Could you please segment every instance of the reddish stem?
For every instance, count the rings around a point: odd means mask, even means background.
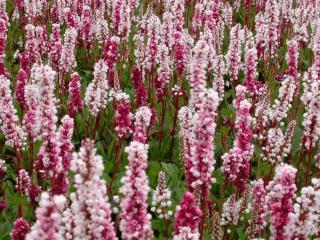
[[[166,102],[163,98],[162,102],[162,106],[161,121],[161,125],[159,133],[159,151],[161,148],[163,136],[163,131],[164,123],[166,108]]]
[[[30,134],[29,136],[29,140],[30,150],[30,174],[31,178],[33,174],[33,163],[34,149],[34,145],[33,138]]]
[[[117,139],[114,144],[114,148],[116,153],[116,161],[114,171],[113,171],[109,187],[108,188],[108,193],[111,193],[112,189],[112,186],[116,176],[116,174],[120,164],[120,156],[121,144],[121,140],[119,140]]]
[[[309,175],[312,159],[312,149],[308,151],[308,160],[306,173],[305,177],[305,181],[304,182],[306,186],[309,182]]]
[[[21,165],[21,154],[20,149],[15,148],[15,150],[17,158],[17,169],[18,173],[17,178],[18,192],[21,198],[22,195],[21,190],[21,183],[20,179],[19,172],[21,168],[20,163]],[[23,211],[22,206],[19,202],[18,207],[18,213],[19,217],[22,217],[23,215]]]
[[[95,139],[96,132],[98,128],[100,119],[100,112],[99,112],[96,118],[96,120],[94,126],[92,139]]]
[[[223,184],[221,189],[221,193],[219,207],[219,214],[221,217],[222,212],[223,202],[224,202],[225,192],[227,185],[227,180],[225,180]]]
[[[169,154],[169,159],[171,159],[173,150],[174,142],[174,138],[176,131],[177,120],[179,104],[179,97],[177,96],[175,96],[174,111],[175,109],[174,118],[174,123],[173,128],[171,134],[171,142]]]
[[[85,137],[86,138],[89,136],[90,124],[91,117],[90,114],[86,122]]]
[[[200,232],[199,230],[200,235],[200,239],[203,239],[204,224],[205,220],[205,217],[206,213],[205,215],[206,203],[206,199],[202,191],[201,198],[201,209],[203,214],[202,217],[200,224]]]

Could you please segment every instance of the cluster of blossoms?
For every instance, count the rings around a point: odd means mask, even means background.
[[[2,75],[6,75],[5,59],[5,47],[8,34],[8,20],[5,11],[5,16],[1,16],[0,21],[0,74]],[[5,10],[4,8],[2,11]],[[4,5],[3,7],[5,7]]]
[[[0,211],[6,219],[14,219],[10,236],[13,240],[72,239],[145,240],[159,238],[179,240],[201,240],[209,236],[213,239],[241,238],[244,233],[248,239],[259,239],[266,236],[278,240],[320,238],[320,179],[320,156],[319,147],[320,123],[320,0],[236,0],[232,1],[210,0],[141,0],[56,0],[0,0],[0,142],[1,150],[0,171]],[[12,206],[15,193],[19,199],[16,210]],[[157,186],[155,176],[154,171],[159,172]],[[106,163],[96,152],[105,156]],[[178,147],[176,133],[179,125]],[[174,160],[179,154],[181,163]],[[175,203],[181,201],[174,212]]]
[[[152,15],[148,17],[147,27],[146,31],[147,30],[146,34],[148,37],[148,41],[146,47],[147,52],[144,65],[147,71],[149,72],[156,67],[157,61],[157,57],[159,50],[159,46],[160,28],[161,24],[160,20],[157,16],[153,15]]]
[[[121,211],[120,216],[120,228],[122,239],[153,239],[153,231],[151,227],[151,216],[147,211],[147,199],[150,189],[148,176],[146,175],[148,152],[149,147],[146,143],[147,137],[147,128],[150,124],[152,113],[148,107],[140,107],[135,114],[135,118],[133,140],[130,145],[125,148],[125,152],[128,153],[128,164],[126,167],[126,172],[121,181],[122,185],[119,191],[123,194],[123,198],[120,204]]]
[[[299,83],[298,66],[299,50],[298,46],[298,42],[294,40],[290,40],[287,44],[288,46],[288,50],[286,56],[286,60],[288,64],[287,74],[292,77],[293,77],[295,84],[295,95],[298,95],[299,89]]]
[[[160,102],[163,98],[165,96],[166,90],[165,88],[167,84],[169,84],[172,71],[171,65],[172,65],[169,54],[169,50],[167,46],[165,44],[161,44],[160,46],[159,53],[159,67],[157,73],[157,77],[155,81],[156,92],[158,101]]]
[[[173,38],[171,42],[172,42],[173,52],[173,56],[175,64],[175,66],[180,76],[184,76],[186,74],[188,59],[188,37],[186,32],[184,31],[183,26],[184,18],[183,20],[183,15],[185,8],[185,6],[184,1],[174,1],[171,12],[173,16],[172,19],[172,34],[171,38]]]
[[[50,39],[48,43],[48,58],[50,65],[57,69],[59,68],[59,62],[61,57],[62,45],[60,33],[60,24],[53,24],[52,27],[52,32],[50,36]]]
[[[187,65],[188,59],[187,61],[188,54],[187,56],[188,50],[188,46],[186,40],[186,36],[182,33],[178,31],[177,30],[174,34],[174,42],[173,46],[174,56],[175,67],[176,67],[180,76],[184,76],[186,73],[187,69]]]
[[[254,198],[253,203],[253,208],[256,209],[257,218],[255,223],[256,231],[259,232],[263,231],[264,228],[266,224],[266,219],[265,221],[267,208],[266,205],[266,191],[264,185],[264,180],[260,179],[253,182],[252,183],[252,194]]]
[[[256,17],[257,41],[259,55],[264,59],[270,58],[273,59],[277,57],[277,53],[280,43],[280,32],[279,28],[280,22],[280,11],[278,2],[274,0],[265,1],[264,7],[265,11],[259,13]]]
[[[181,144],[180,145],[181,159],[184,164],[185,168],[188,169],[191,167],[191,162],[189,161],[190,157],[190,145],[192,141],[192,139],[189,133],[190,133],[191,129],[192,111],[191,113],[191,109],[185,106],[181,108],[180,108],[178,116],[179,120],[180,130],[179,135]]]
[[[76,67],[77,62],[76,61],[74,52],[75,50],[75,45],[77,36],[77,32],[76,29],[72,28],[68,28],[65,33],[64,36],[64,43],[61,50],[61,56],[59,62],[59,64],[62,70],[66,72],[68,72],[72,70]]]
[[[18,102],[21,108],[26,108],[25,90],[26,85],[28,80],[28,76],[26,72],[23,68],[20,68],[18,73],[16,86],[15,89],[15,98]]]
[[[286,131],[287,132],[283,133],[281,127],[275,128],[270,128],[267,132],[265,142],[265,146],[261,148],[263,152],[261,155],[264,161],[267,161],[273,164],[280,163],[282,162],[285,157],[287,157],[290,152],[291,148],[291,142],[294,132],[296,124],[296,122],[295,121],[291,121],[287,127]]]
[[[285,77],[282,81],[278,97],[271,106],[269,98],[271,97],[267,94],[257,102],[255,110],[255,117],[253,127],[254,135],[260,143],[261,149],[262,151],[261,156],[264,161],[267,161],[274,165],[274,164],[282,162],[283,158],[287,157],[291,149],[291,141],[293,137],[296,125],[296,120],[289,120],[285,133],[282,132],[285,124],[284,121],[288,116],[288,112],[292,107],[292,102],[295,94],[296,86],[293,76],[285,75]]]
[[[68,110],[69,116],[74,118],[76,114],[82,112],[83,108],[83,102],[81,98],[81,92],[80,90],[81,86],[80,81],[80,77],[78,73],[74,72],[71,76],[71,80],[69,83],[69,92],[70,100],[67,107],[68,107]]]
[[[31,183],[30,178],[28,174],[24,169],[20,169],[18,175],[17,179],[17,183],[16,187],[21,194],[24,195],[28,196],[29,194],[29,190],[31,186]]]
[[[236,89],[237,97],[234,103],[236,109],[236,113],[235,129],[237,130],[237,134],[233,148],[222,156],[223,162],[223,168],[222,170],[228,181],[234,184],[240,191],[240,192],[244,191],[246,182],[249,177],[250,173],[250,161],[253,154],[253,147],[252,143],[253,135],[250,126],[251,119],[250,116],[251,103],[245,98],[246,93],[246,89],[243,85],[238,85]]]
[[[121,219],[120,224],[120,228],[122,239],[153,239],[153,232],[151,226],[151,215],[147,213],[147,196],[150,190],[148,178],[146,174],[147,163],[148,145],[137,141],[132,141],[130,144],[125,150],[128,154],[128,164],[125,176],[121,180],[122,186],[120,191],[124,196],[120,206],[122,210],[120,216]]]
[[[110,87],[114,87],[115,83],[115,67],[119,57],[118,50],[119,52],[119,46],[120,40],[118,37],[114,36],[110,38],[109,38],[104,41],[103,48],[103,57],[105,62],[108,67],[108,83]]]
[[[213,88],[218,94],[220,101],[223,99],[224,95],[224,91],[225,86],[224,75],[226,74],[226,70],[225,63],[223,55],[220,55],[216,57],[215,58],[212,65],[215,67],[213,67],[214,77]]]
[[[233,194],[229,197],[227,201],[225,201],[222,208],[221,221],[221,225],[228,227],[231,225],[238,225],[241,219],[244,212],[249,212],[251,207],[250,201],[251,197],[251,190],[248,186],[241,196],[237,201],[235,193]]]
[[[57,105],[56,107],[57,100],[54,95],[54,82],[56,73],[50,66],[46,65],[39,65],[35,64],[31,70],[31,79],[33,83],[37,89],[37,95],[35,96],[39,101],[38,105],[36,108],[36,126],[38,126],[39,136],[38,138],[44,141],[49,141],[53,136],[56,129],[56,124],[58,120],[57,116]]]
[[[37,122],[37,111],[39,102],[38,95],[39,90],[36,84],[29,84],[25,86],[25,97],[27,109],[22,122],[24,131],[29,135],[29,138],[33,138],[33,139],[37,138],[38,131]]]
[[[116,111],[114,119],[114,128],[120,138],[124,137],[131,133],[132,133],[131,124],[132,126],[132,115],[130,111],[131,107],[130,102],[129,95],[125,93],[118,91],[120,92],[116,92],[114,98],[116,102]]]
[[[190,66],[190,70],[189,83],[191,88],[191,99],[189,103],[192,108],[199,108],[199,106],[198,106],[201,102],[201,97],[204,92],[205,92],[206,86],[206,69],[208,65],[208,52],[209,50],[208,45],[205,41],[201,40],[196,44],[196,45],[194,49],[194,53]]]
[[[194,49],[194,55],[191,62],[189,82],[191,87],[191,98],[189,103],[189,107],[192,112],[192,116],[190,122],[190,126],[181,126],[191,133],[191,138],[189,140],[185,139],[185,141],[189,141],[190,145],[189,154],[186,155],[185,163],[187,179],[188,183],[191,188],[190,191],[201,191],[204,196],[208,196],[211,184],[213,181],[211,175],[214,169],[215,161],[213,153],[214,149],[213,139],[216,127],[215,120],[219,103],[219,98],[217,93],[212,89],[207,89],[205,80],[206,74],[206,68],[208,64],[207,58],[208,54],[208,45],[203,40],[199,40]],[[186,114],[179,115],[183,118]],[[182,133],[182,137],[187,135]],[[182,120],[181,122],[189,120]]]
[[[159,218],[163,219],[169,219],[172,214],[173,214],[171,210],[167,210],[167,208],[170,208],[172,203],[171,202],[171,192],[166,183],[166,177],[165,173],[161,171],[158,176],[158,184],[156,189],[153,194],[152,201],[152,206],[153,206],[151,210],[158,213],[159,214]]]
[[[147,128],[150,126],[152,118],[152,113],[150,109],[150,108],[143,106],[145,107],[141,107],[136,111],[135,116],[134,128],[133,135],[133,140],[136,141],[143,143],[146,143],[147,137]]]
[[[289,165],[284,164],[278,166],[276,170],[275,176],[266,188],[268,192],[266,199],[266,203],[268,207],[268,212],[270,220],[271,226],[271,239],[284,239],[287,237],[285,229],[290,220],[289,215],[293,208],[293,200],[297,189],[295,183],[297,170]]]
[[[143,106],[145,106],[147,103],[147,95],[148,91],[146,87],[144,85],[142,77],[142,73],[137,66],[133,66],[133,68],[131,76],[131,82],[135,91],[135,105],[137,108]]]
[[[111,216],[110,205],[108,202],[107,191],[105,181],[100,178],[104,169],[101,157],[96,155],[96,150],[94,147],[94,141],[87,139],[82,142],[82,144],[79,153],[74,153],[71,163],[71,171],[75,172],[74,183],[76,191],[70,194],[71,204],[70,209],[66,209],[63,213],[62,221],[65,225],[61,231],[65,239],[81,239],[85,238],[96,239],[116,239],[113,225],[111,222]]]
[[[319,230],[317,226],[320,220],[319,217],[320,193],[320,183],[319,179],[312,179],[312,186],[303,187],[301,190],[301,196],[297,197],[294,205],[293,206],[293,212],[289,213],[289,222],[285,229],[286,235],[290,238],[308,239],[309,236],[316,235],[318,234]]]
[[[226,2],[223,7],[223,11],[222,15],[226,26],[227,28],[231,28],[231,27],[233,23],[233,11],[232,7],[229,2]]]
[[[66,116],[62,119],[62,124],[61,128],[57,130],[57,108],[56,103],[57,101],[54,95],[53,83],[55,74],[51,67],[44,65],[35,65],[32,69],[31,74],[31,78],[38,89],[37,96],[39,103],[34,112],[35,116],[31,116],[31,118],[26,120],[35,121],[34,125],[38,126],[37,131],[39,139],[44,142],[41,146],[37,155],[37,159],[34,166],[42,178],[49,175],[52,185],[52,192],[55,194],[67,193],[67,184],[68,186],[67,173],[68,169],[64,169],[65,167],[64,162],[69,161],[70,157],[69,157],[73,149],[71,141],[73,130],[73,120]]]
[[[37,219],[35,223],[31,228],[31,232],[27,234],[26,239],[29,240],[52,239],[57,239],[61,236],[60,233],[60,225],[62,221],[62,211],[65,207],[66,199],[63,195],[50,196],[47,192],[43,192],[40,198],[39,205],[36,211],[36,217]]]
[[[33,0],[31,1],[25,1],[24,5],[23,3],[22,3],[17,6],[20,6],[18,11],[24,10],[29,20],[38,19],[36,18],[42,16],[47,6],[47,2],[42,0]]]
[[[218,107],[219,99],[217,94],[213,89],[208,89],[204,94],[202,101],[199,107],[199,111],[195,113],[192,119],[191,135],[193,144],[190,148],[190,168],[188,169],[190,185],[194,190],[200,189],[204,196],[208,196],[209,194],[211,183],[214,183],[211,175],[214,169],[215,161],[213,153],[214,149],[213,141],[213,137],[215,132],[216,125],[215,120],[216,115],[216,111]]]
[[[247,46],[245,60],[246,64],[245,65],[245,76],[244,83],[243,83],[251,97],[255,99],[259,96],[263,95],[264,91],[265,93],[265,88],[261,82],[257,81],[257,74],[258,76],[257,69],[258,57],[257,50],[254,44],[248,44]]]
[[[201,210],[197,205],[195,196],[191,193],[190,192],[186,192],[183,197],[180,203],[177,207],[175,215],[174,228],[174,240],[198,240],[199,238],[198,225],[200,221],[203,214]]]
[[[11,239],[14,240],[18,240],[25,239],[26,237],[26,236],[30,230],[30,226],[28,222],[28,221],[23,218],[17,218],[13,224],[13,228],[10,234]]]
[[[112,12],[112,24],[114,32],[120,37],[124,38],[122,39],[127,39],[131,30],[131,25],[132,23],[134,10],[138,7],[138,4],[134,1],[130,1],[130,5],[127,5],[125,1],[121,0],[115,0],[117,1],[113,1],[112,6],[113,11]]]
[[[2,75],[0,75],[0,116],[2,123],[1,130],[4,135],[6,140],[6,144],[15,148],[19,149],[22,147],[25,140],[25,133],[21,127],[18,118],[16,109],[14,108],[12,95],[11,94],[10,83],[9,79],[6,78]]]
[[[282,81],[281,86],[279,90],[279,94],[278,99],[276,99],[269,112],[269,117],[270,121],[275,122],[281,122],[285,117],[286,119],[289,109],[293,106],[291,105],[296,89],[295,81],[294,77],[290,76],[291,75],[286,75],[284,79]]]
[[[27,24],[25,27],[26,33],[25,54],[29,57],[30,63],[41,63],[42,55],[45,51],[46,45],[46,33],[45,26],[35,26],[31,24]]]
[[[320,113],[319,109],[320,103],[320,96],[319,92],[320,88],[320,84],[319,80],[318,73],[315,69],[314,65],[305,75],[304,90],[303,94],[301,98],[305,107],[306,111],[303,115],[303,121],[302,125],[304,129],[302,142],[303,146],[306,151],[310,151],[315,148],[318,138],[320,134]]]
[[[59,142],[59,153],[60,157],[58,162],[57,162],[55,167],[55,171],[52,178],[52,194],[65,194],[68,192],[69,182],[68,175],[68,171],[70,168],[70,163],[72,158],[73,146],[71,141],[74,127],[74,123],[73,119],[68,116],[64,116],[61,121],[61,125],[56,134],[56,136]]]
[[[95,64],[94,69],[94,78],[87,88],[86,93],[84,99],[84,101],[89,110],[90,114],[93,116],[97,116],[100,110],[105,108],[108,100],[108,84],[107,79],[108,67],[105,62],[104,60],[100,60]]]
[[[228,52],[226,56],[226,66],[230,75],[230,76],[233,81],[237,81],[238,79],[239,70],[241,69],[241,45],[244,40],[244,30],[240,28],[242,27],[238,24],[232,28],[230,32],[230,36],[232,36],[230,42],[230,46]]]

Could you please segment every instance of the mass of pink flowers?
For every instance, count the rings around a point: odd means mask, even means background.
[[[0,0],[0,239],[27,240],[149,240],[153,239],[196,240],[211,240],[248,239],[295,240],[320,239],[320,0],[71,0]]]

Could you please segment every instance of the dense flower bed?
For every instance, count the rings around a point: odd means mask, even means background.
[[[267,239],[279,240],[300,239],[320,239],[320,155],[319,150],[320,116],[320,0],[310,0],[71,0],[0,0],[0,239],[27,240],[77,239],[82,240],[137,240],[160,239],[188,240]]]

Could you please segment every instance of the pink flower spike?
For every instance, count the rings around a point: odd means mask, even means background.
[[[214,138],[216,127],[215,118],[216,118],[219,101],[218,94],[214,90],[210,89],[206,89],[206,91],[199,96],[201,102],[198,106],[200,110],[194,114],[192,121],[192,144],[190,147],[190,160],[191,166],[187,173],[187,178],[193,191],[200,190],[202,195],[205,199],[209,194],[211,186],[213,182],[212,175],[215,166],[214,151]]]
[[[114,68],[117,62],[118,58],[118,50],[120,41],[119,37],[114,36],[104,41],[103,48],[103,54],[104,60],[106,63],[109,69],[110,70],[114,70]]]
[[[159,65],[160,65],[157,71],[157,77],[155,80],[156,93],[158,102],[161,102],[166,93],[166,85],[170,83],[170,79],[172,72],[171,59],[170,61],[169,51],[168,47],[163,44],[160,45],[160,46],[158,58]]]
[[[56,73],[50,66],[46,65],[41,65],[35,64],[31,70],[31,79],[37,86],[38,95],[36,96],[41,96],[39,104],[37,107],[37,126],[39,127],[40,133],[39,138],[43,141],[47,141],[51,139],[54,135],[56,130],[56,124],[58,120],[57,115],[56,117],[57,112],[56,99],[54,95],[54,81]]]
[[[312,185],[301,188],[301,195],[296,198],[294,206],[293,205],[294,211],[289,214],[289,222],[286,226],[286,232],[287,236],[291,239],[301,239],[305,240],[311,238],[311,236],[316,236],[319,232],[318,222],[319,216],[318,218],[318,213],[320,202],[320,181],[318,178],[312,179]]]
[[[122,185],[120,191],[124,196],[124,197],[120,205],[122,211],[120,215],[121,220],[120,223],[120,228],[122,239],[126,240],[153,239],[153,232],[151,226],[151,215],[147,213],[147,198],[150,190],[148,178],[146,174],[148,151],[148,145],[137,141],[132,141],[128,147],[124,150],[128,153],[128,164],[125,175],[121,180]]]
[[[245,67],[245,78],[243,84],[246,88],[251,97],[255,100],[259,96],[263,95],[265,92],[265,88],[263,84],[257,80],[258,72],[257,73],[258,56],[256,48],[253,41],[247,44],[246,49],[245,62],[246,60]]]
[[[194,54],[191,61],[190,67],[190,71],[189,82],[191,89],[191,97],[189,105],[190,104],[191,108],[197,109],[199,108],[199,104],[201,104],[201,96],[205,92],[206,84],[206,69],[208,65],[208,54],[209,48],[207,43],[203,40],[199,40],[196,44],[193,50]]]
[[[305,75],[304,80],[303,87],[304,85],[304,91],[301,97],[303,103],[305,108],[305,112],[303,115],[303,120],[302,124],[303,128],[302,145],[304,150],[310,152],[316,147],[316,145],[320,131],[320,112],[319,108],[320,104],[320,82],[318,78],[318,73],[316,70],[316,66],[313,65]]]
[[[143,81],[142,74],[138,67],[135,65],[132,70],[131,77],[130,79],[132,84],[135,91],[135,104],[136,108],[138,108],[147,105],[148,99],[148,90],[144,85]]]
[[[188,57],[187,52],[188,54],[188,48],[186,40],[182,33],[178,31],[175,31],[173,37],[173,51],[175,63],[177,69],[180,76],[184,76],[186,74],[186,70],[188,61]],[[180,1],[175,1],[178,2]]]
[[[74,70],[77,65],[77,63],[75,57],[75,47],[78,34],[76,29],[71,27],[65,31],[64,36],[64,43],[61,50],[61,56],[59,62],[60,69],[61,69],[66,72],[70,72],[70,71]]]
[[[25,240],[26,235],[27,235],[30,230],[30,227],[28,221],[23,218],[19,218],[14,221],[12,230],[11,231],[10,236],[12,240]]]
[[[89,50],[92,45],[92,26],[93,28],[92,21],[92,11],[91,7],[87,6],[83,6],[81,15],[80,20],[80,26],[79,26],[82,39],[86,48]]]
[[[25,52],[23,52],[19,54],[19,60],[20,68],[24,70],[27,74],[29,77],[30,73],[30,60],[29,55]]]
[[[54,173],[52,179],[51,178],[52,184],[52,194],[55,195],[63,194],[67,194],[69,185],[69,181],[68,176],[70,165],[72,157],[73,148],[72,139],[74,124],[74,120],[67,115],[62,118],[62,123],[57,134],[58,141],[60,142],[59,147],[60,158],[54,167]]]
[[[132,115],[130,111],[131,107],[129,95],[125,93],[121,92],[117,92],[116,94],[115,92],[116,108],[116,112],[114,120],[114,128],[119,138],[122,138],[127,136],[128,134],[132,133],[131,125],[132,125]]]
[[[25,133],[21,127],[19,123],[19,119],[18,118],[16,109],[14,108],[12,95],[11,97],[10,81],[2,75],[0,75],[0,118],[2,121],[1,129],[4,135],[6,140],[6,144],[14,148],[21,149],[25,140]]]
[[[254,199],[254,205],[253,207],[258,209],[258,215],[257,224],[258,232],[262,232],[266,224],[266,213],[267,209],[266,202],[266,191],[264,185],[264,183],[262,179],[258,179],[260,180],[253,181],[251,185],[252,185],[252,192]]]
[[[35,223],[32,227],[30,233],[27,233],[26,240],[41,240],[46,239],[50,240],[59,239],[60,233],[62,216],[61,215],[61,211],[65,208],[66,199],[63,195],[59,195],[52,197],[46,192],[42,192],[38,208],[36,210],[36,217],[37,219]]]
[[[28,79],[28,76],[24,69],[20,68],[19,73],[18,71],[17,81],[15,89],[15,97],[19,104],[22,109],[24,109],[26,108],[25,91],[25,87],[27,83]]]
[[[241,68],[241,44],[243,43],[244,39],[244,30],[242,29],[240,24],[238,24],[231,28],[230,35],[231,37],[228,51],[226,57],[226,63],[227,69],[232,81],[237,81],[238,79],[238,75]]]
[[[238,188],[240,192],[244,191],[246,187],[246,181],[248,180],[250,173],[250,161],[252,156],[254,152],[254,148],[252,143],[253,135],[250,126],[251,118],[250,114],[251,104],[245,97],[246,92],[246,88],[239,84],[236,88],[237,97],[234,101],[234,105],[236,109],[236,115],[235,128],[237,132],[236,138],[234,143],[234,147],[222,156],[223,162],[223,166],[222,171],[228,180],[232,183]]]
[[[160,20],[157,16],[153,15],[152,15],[148,17],[147,32],[148,39],[146,48],[147,52],[145,67],[148,72],[152,71],[156,66],[157,62],[157,58],[159,50],[160,30],[161,24]]]
[[[48,58],[50,65],[54,67],[57,71],[59,67],[59,62],[61,57],[62,47],[60,32],[60,25],[58,24],[53,24],[52,27],[53,28],[52,31],[48,45]]]
[[[293,210],[293,200],[295,196],[296,189],[295,181],[297,170],[291,166],[286,164],[282,164],[284,165],[279,165],[276,169],[275,177],[273,179],[266,188],[268,192],[266,202],[269,209],[270,218],[271,226],[271,240],[285,240],[289,239],[285,232],[285,228],[289,221],[289,215]]]
[[[69,83],[69,102],[67,106],[68,110],[69,116],[73,118],[75,117],[77,113],[81,113],[83,109],[83,101],[81,98],[81,88],[80,77],[78,73],[76,72],[75,72],[71,74],[71,80]]]
[[[38,93],[39,89],[37,85],[35,84],[29,84],[25,86],[24,93],[24,97],[26,104],[27,111],[26,112],[23,118],[22,125],[23,123],[23,128],[29,135],[31,137],[35,139],[38,134],[39,128],[37,121],[37,113],[39,104]]]
[[[180,204],[177,207],[175,215],[174,226],[174,240],[198,240],[199,238],[198,226],[201,220],[203,214],[200,208],[197,206],[195,197],[191,192],[186,192],[183,197]]]
[[[146,107],[141,107],[136,111],[135,116],[134,129],[133,136],[133,140],[136,141],[143,143],[146,143],[147,139],[147,129],[150,125],[152,116],[152,112],[151,112],[150,108]]]
[[[31,181],[28,172],[23,169],[20,169],[18,173],[19,177],[17,177],[17,183],[16,187],[19,192],[20,192],[22,196],[27,196],[29,199],[29,190],[31,186]]]
[[[5,65],[5,48],[7,39],[8,31],[8,23],[4,19],[0,19],[0,74],[6,76],[7,72]]]
[[[287,41],[288,49],[286,56],[286,60],[289,66],[287,70],[287,74],[293,77],[295,86],[295,95],[296,97],[299,93],[299,78],[298,69],[299,53],[299,49],[298,42],[294,40]]]
[[[113,225],[111,219],[110,205],[108,201],[107,191],[105,182],[102,178],[102,174],[104,169],[102,158],[96,154],[93,141],[89,139],[85,139],[82,143],[81,147],[78,153],[74,153],[71,165],[71,170],[75,173],[74,182],[75,192],[70,194],[71,203],[71,207],[63,213],[63,218],[64,226],[61,232],[65,239],[88,239],[97,240],[102,239],[113,240],[117,239],[115,234]]]
[[[89,110],[89,112],[91,115],[96,117],[101,109],[103,109],[106,107],[108,100],[108,88],[109,88],[107,80],[108,72],[108,67],[105,62],[104,60],[100,59],[99,61],[95,63],[94,68],[94,73],[93,71],[94,78],[91,83],[87,87],[84,99],[84,101]]]

